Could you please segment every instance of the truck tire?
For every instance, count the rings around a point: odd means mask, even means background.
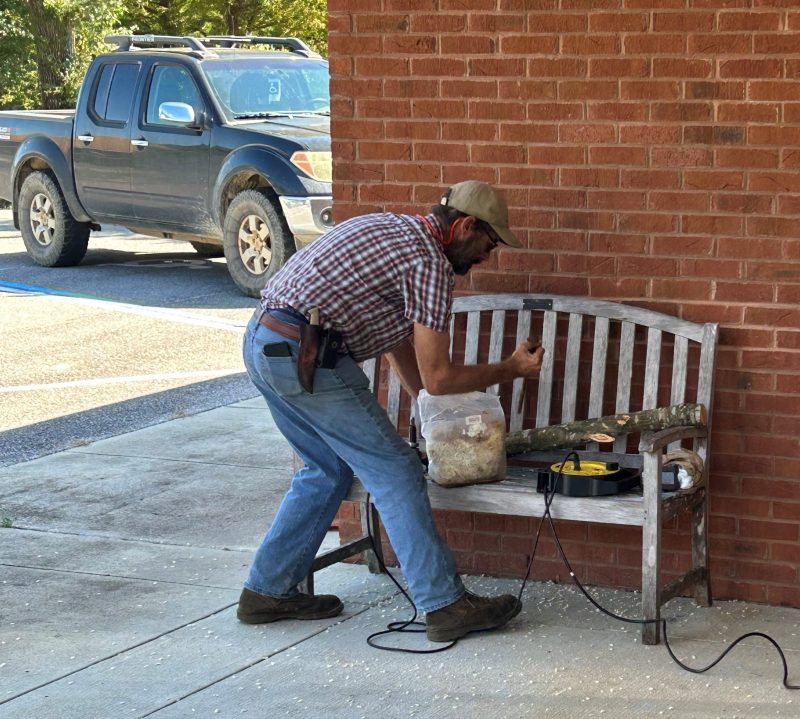
[[[190,243],[194,249],[200,256],[209,258],[222,257],[224,254],[224,250],[222,245],[197,241],[190,241]]]
[[[234,282],[245,295],[258,298],[266,283],[285,263],[295,250],[294,241],[285,220],[272,199],[263,192],[255,190],[246,190],[235,196],[229,207],[224,220],[224,252],[227,262],[228,271]]]
[[[47,267],[60,267],[76,265],[82,260],[86,253],[90,231],[90,224],[79,222],[71,215],[63,195],[55,179],[47,172],[37,171],[30,174],[23,182],[18,200],[20,230],[27,252],[36,264]]]

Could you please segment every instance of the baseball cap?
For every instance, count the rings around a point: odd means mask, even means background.
[[[441,198],[440,204],[453,208],[488,223],[504,243],[509,246],[518,248],[523,245],[509,229],[508,208],[504,199],[494,188],[484,182],[473,180],[468,180],[453,185]]]

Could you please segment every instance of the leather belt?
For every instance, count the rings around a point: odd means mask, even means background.
[[[288,338],[299,342],[301,337],[299,326],[284,322],[267,313],[263,313],[259,319],[260,324]]]

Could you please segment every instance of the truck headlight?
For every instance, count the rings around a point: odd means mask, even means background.
[[[308,152],[304,151],[295,153],[291,156],[290,162],[308,176],[316,180],[324,182],[332,182],[332,153],[322,151]]]

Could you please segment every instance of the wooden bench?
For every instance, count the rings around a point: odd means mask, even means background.
[[[557,495],[550,510],[554,519],[642,526],[642,615],[658,619],[661,606],[671,598],[690,590],[700,606],[711,605],[707,544],[707,487],[714,372],[718,327],[715,323],[698,324],[634,306],[588,298],[550,295],[499,294],[458,297],[453,304],[451,355],[466,364],[498,361],[528,336],[541,337],[546,352],[539,380],[519,380],[486,391],[500,394],[510,431],[690,402],[704,405],[707,413],[707,428],[681,427],[641,434],[640,438],[617,437],[611,451],[591,443],[578,448],[581,458],[617,461],[623,467],[641,468],[643,490],[610,497],[578,498]],[[537,493],[535,463],[549,464],[564,459],[567,449],[523,454],[527,466],[509,465],[505,482],[447,489],[429,481],[429,496],[434,509],[540,517],[544,510],[544,495]],[[662,588],[660,568],[662,523],[683,511],[691,517],[692,569]],[[405,433],[414,405],[385,361],[384,382],[380,382],[382,365],[380,357],[363,365],[397,430]],[[367,515],[376,529],[380,518],[356,479],[347,500],[360,502],[364,536],[317,558],[307,584],[313,592],[313,572],[360,552],[366,552],[371,571],[381,571],[365,529]],[[703,461],[703,478],[692,490],[667,493],[660,487],[665,450],[692,449]],[[659,643],[658,624],[643,626],[643,643]]]

